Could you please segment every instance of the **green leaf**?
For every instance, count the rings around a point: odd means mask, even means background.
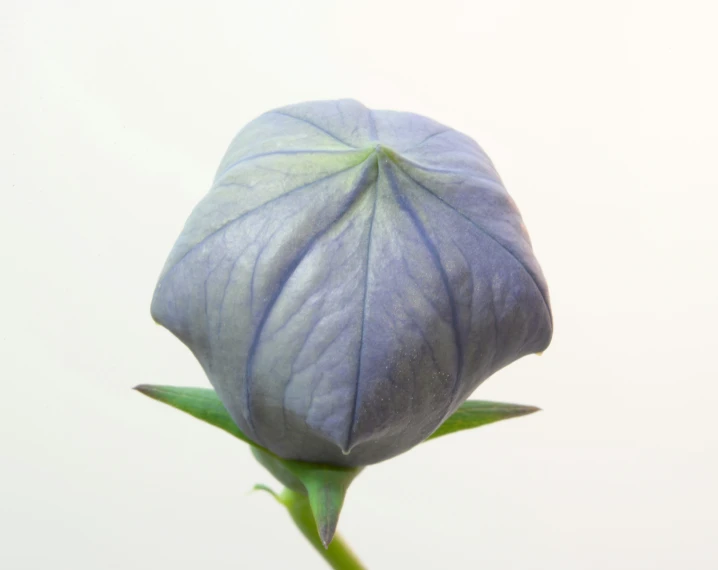
[[[308,497],[320,539],[326,549],[330,543],[335,533],[339,517],[349,485],[362,469],[325,465],[282,459],[250,440],[236,425],[212,389],[148,385],[141,385],[134,388],[149,397],[178,409],[225,431],[249,444],[256,459],[285,486]]]
[[[255,484],[252,490],[254,492],[261,491],[265,492],[269,494],[276,500],[281,503],[282,503],[281,499],[277,493],[273,489],[266,485],[262,484]]]
[[[448,418],[444,422],[426,441],[455,432],[474,428],[499,421],[533,413],[541,409],[536,407],[488,401],[466,401]]]

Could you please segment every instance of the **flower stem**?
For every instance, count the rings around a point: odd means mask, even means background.
[[[337,570],[365,570],[365,568],[339,535],[335,535],[332,541],[326,549],[321,542],[307,496],[301,494],[286,488],[277,498],[288,510],[297,527],[317,551],[327,562],[333,568]]]

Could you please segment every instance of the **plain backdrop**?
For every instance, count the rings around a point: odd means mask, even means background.
[[[554,342],[542,357],[526,357],[488,380],[473,397],[541,406],[541,413],[427,443],[398,458],[365,470],[349,492],[339,529],[371,570],[408,568],[706,570],[718,567],[718,351],[717,196],[718,117],[717,10],[715,2],[607,1],[381,1],[25,2],[4,0],[0,24],[0,568],[8,569],[136,570],[322,568],[324,564],[267,494],[247,492],[260,481],[280,488],[239,441],[130,390],[137,383],[209,385],[187,348],[149,318],[149,304],[160,269],[189,212],[206,191],[230,139],[247,122],[268,109],[300,101],[352,97],[373,108],[412,111],[429,116],[474,137],[491,156],[524,217],[550,287],[555,319]]]

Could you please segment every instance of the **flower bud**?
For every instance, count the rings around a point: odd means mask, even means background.
[[[552,322],[547,287],[519,213],[487,155],[470,137],[410,112],[372,111],[352,100],[298,104],[271,111],[252,121],[235,137],[221,163],[211,189],[192,212],[163,269],[152,301],[152,316],[192,350],[234,421],[253,440],[283,458],[339,465],[368,465],[402,453],[428,437],[488,376],[522,356],[544,350],[551,340]]]

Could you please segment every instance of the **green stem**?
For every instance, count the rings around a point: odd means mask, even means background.
[[[339,535],[335,535],[332,541],[326,549],[321,542],[314,517],[307,496],[301,494],[286,488],[277,499],[285,505],[297,527],[317,551],[328,563],[331,567],[337,570],[365,570],[365,568]]]

